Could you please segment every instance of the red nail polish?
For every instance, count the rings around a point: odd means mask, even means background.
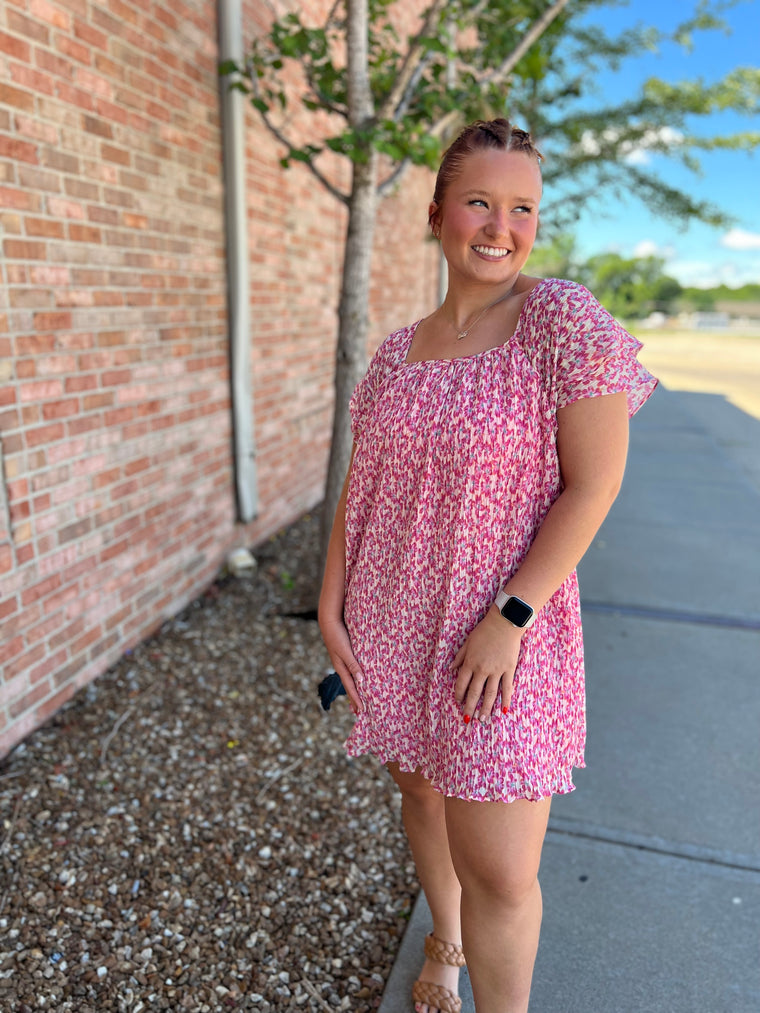
[[[508,714],[509,709],[507,706],[503,706],[502,709],[502,714],[506,715],[507,714]]]
[[[469,715],[465,714],[464,717],[464,723],[467,724],[471,721],[469,720],[471,720]]]

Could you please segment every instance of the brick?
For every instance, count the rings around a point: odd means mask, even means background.
[[[29,63],[31,55],[31,46],[22,39],[8,34],[0,30],[0,51],[1,51],[23,63]]]
[[[24,64],[12,64],[10,68],[11,80],[37,94],[52,96],[56,94],[56,80],[51,75],[35,69]]]
[[[84,220],[85,216],[85,208],[81,203],[64,198],[54,197],[47,197],[47,206],[49,213],[55,217]]]
[[[28,90],[17,88],[5,82],[0,82],[0,103],[30,112],[34,110],[36,102],[34,93]]]
[[[7,187],[0,187],[0,203],[6,208],[16,208],[20,210],[31,211],[38,211],[41,206],[41,198],[36,194],[25,191]]]
[[[3,248],[5,256],[10,259],[30,260],[35,259],[42,260],[46,258],[46,247],[45,243],[26,240],[5,239],[3,244]]]
[[[0,574],[8,573],[12,570],[14,565],[13,554],[11,547],[6,543],[0,543]]]
[[[48,148],[43,153],[43,161],[46,166],[65,173],[76,174],[80,172],[80,160],[76,155],[54,148]],[[60,184],[54,188],[60,193]]]
[[[88,182],[78,178],[68,178],[64,180],[64,190],[70,196],[78,198],[82,200],[89,201],[97,200],[99,196],[99,188],[97,184]]]
[[[46,403],[42,407],[42,416],[45,421],[56,419],[63,419],[78,415],[80,411],[80,400],[77,398],[70,398]]]
[[[14,339],[15,352],[16,356],[35,355],[52,352],[56,346],[56,340],[54,335],[45,335],[34,334],[30,335],[20,335]]]
[[[34,688],[29,690],[10,704],[8,708],[9,715],[12,719],[17,717],[25,711],[29,710],[33,707],[50,692],[50,684],[45,680],[38,683]],[[26,661],[32,661],[31,655],[27,655]],[[35,653],[38,658],[40,654],[39,647]],[[10,671],[15,666],[9,666]]]
[[[65,330],[70,328],[72,323],[72,316],[70,312],[58,312],[36,313],[34,316],[34,326],[37,331],[54,330]]]
[[[70,29],[71,21],[70,15],[47,0],[29,0],[29,7],[30,13],[40,20],[67,31]]]
[[[25,435],[26,442],[29,447],[42,446],[58,441],[64,437],[65,431],[62,423],[59,422],[42,426],[32,429],[28,429]]]
[[[127,150],[111,144],[102,143],[101,148],[101,156],[104,160],[122,165],[130,165],[132,160],[131,153]]]
[[[93,94],[85,88],[78,87],[61,82],[58,82],[57,94],[60,99],[68,105],[74,106],[91,112],[95,110],[95,103]]]
[[[109,139],[113,139],[113,126],[107,121],[100,117],[92,115],[85,115],[83,118],[83,124],[85,131]]]
[[[87,44],[89,48],[98,48],[105,51],[108,47],[109,39],[109,34],[97,29],[91,24],[78,18],[75,18],[74,25],[74,34],[75,38],[80,39]],[[114,37],[118,39],[118,30]]]
[[[73,241],[100,245],[102,242],[102,230],[94,226],[82,225],[71,223],[68,228],[69,238]]]
[[[38,726],[42,725],[51,717],[69,700],[70,700],[76,691],[77,687],[75,683],[68,683],[52,696],[42,702],[35,710],[35,721]]]
[[[37,145],[30,142],[20,140],[15,137],[4,135],[0,135],[0,157],[4,157],[16,161],[28,162],[34,164],[38,164],[38,154]]]
[[[97,389],[98,385],[98,381],[95,375],[91,374],[78,374],[75,369],[70,371],[70,375],[67,375],[64,380],[64,388],[66,393],[82,392]],[[87,398],[84,398],[82,405],[83,410],[88,410],[86,404]],[[112,403],[112,396],[108,397],[108,403]]]
[[[23,35],[40,43],[48,44],[50,39],[50,31],[46,26],[41,24],[36,20],[27,17],[7,7],[6,12],[6,20],[7,26],[12,32]]]
[[[58,51],[81,63],[88,65],[92,64],[92,54],[90,48],[82,43],[78,42],[67,35],[57,34],[55,38],[55,45]]]
[[[24,227],[27,235],[52,238],[63,238],[64,234],[64,227],[60,222],[48,219],[43,219],[27,217],[24,220]]]
[[[83,535],[88,533],[92,527],[92,522],[90,518],[84,518],[78,521],[60,528],[58,534],[58,541],[60,545],[80,539]]]

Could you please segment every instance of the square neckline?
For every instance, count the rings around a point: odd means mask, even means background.
[[[534,294],[540,287],[551,279],[541,278],[528,293],[521,308],[514,330],[503,342],[481,351],[459,356],[430,358],[426,359],[409,360],[408,356],[418,327],[424,318],[418,319],[410,328],[410,334],[401,366],[408,367],[425,364],[446,364],[469,360],[476,360],[496,351],[503,351],[514,339],[521,330],[526,309]]]

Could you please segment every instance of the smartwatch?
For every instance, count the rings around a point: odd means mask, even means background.
[[[520,598],[500,590],[495,599],[495,603],[502,616],[515,627],[526,630],[532,626],[536,618],[535,610],[528,604]]]

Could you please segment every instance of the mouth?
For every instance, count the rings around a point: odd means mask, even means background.
[[[511,253],[510,249],[482,245],[472,246],[474,251],[481,255],[495,259],[505,257]]]

